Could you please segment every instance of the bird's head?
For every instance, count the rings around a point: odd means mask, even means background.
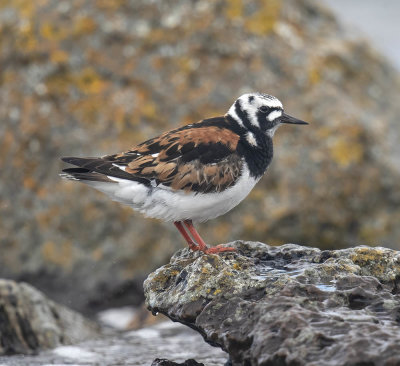
[[[283,123],[305,125],[308,123],[290,116],[285,113],[281,102],[275,97],[267,94],[255,93],[250,93],[240,96],[230,108],[227,114],[237,122],[242,127],[251,131],[256,131],[260,130],[271,137],[273,136],[277,128]]]

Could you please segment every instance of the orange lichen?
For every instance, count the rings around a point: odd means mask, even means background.
[[[68,59],[69,56],[68,53],[60,49],[54,49],[50,54],[50,59],[53,63],[62,64],[66,63]]]
[[[227,2],[226,15],[229,19],[234,19],[239,18],[242,16],[243,12],[243,1],[241,0],[231,0]]]
[[[80,72],[74,75],[73,81],[75,86],[79,89],[86,94],[97,94],[102,92],[106,88],[106,83],[103,79],[94,69],[90,67],[86,67]]]
[[[96,30],[97,26],[96,22],[91,18],[89,17],[82,17],[77,19],[73,25],[73,27],[72,32],[73,36],[79,36],[92,33]]]
[[[50,41],[60,41],[67,38],[69,35],[69,29],[57,24],[47,22],[47,23],[42,24],[40,28],[40,33],[43,38]]]
[[[321,81],[321,74],[319,69],[317,68],[311,68],[308,73],[310,83],[312,84],[316,84]]]
[[[51,241],[46,241],[43,245],[41,249],[42,257],[43,255],[44,260],[49,262],[60,266],[66,268],[70,268],[72,264],[73,260],[73,244],[69,241],[65,241],[60,244],[57,244]]]
[[[337,137],[335,141],[330,148],[331,155],[335,162],[342,167],[346,167],[352,164],[356,164],[360,162],[362,158],[364,150],[363,146],[358,142],[346,139],[347,138]]]

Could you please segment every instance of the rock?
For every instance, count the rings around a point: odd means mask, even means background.
[[[168,264],[150,274],[144,285],[147,306],[154,313],[159,312],[198,331],[207,342],[228,352],[233,365],[320,365],[322,361],[324,365],[399,365],[400,359],[400,252],[381,247],[375,248],[364,246],[347,249],[327,251],[291,244],[275,247],[260,243],[236,241],[232,245],[238,249],[237,253],[214,255],[204,255],[184,249],[176,253]]]
[[[59,180],[58,174],[62,166],[59,157],[64,155],[101,155],[124,150],[167,129],[223,113],[241,93],[249,91],[269,92],[282,99],[287,112],[312,123],[307,128],[283,127],[277,132],[275,156],[267,175],[239,208],[199,229],[206,240],[214,244],[240,238],[251,240],[269,240],[273,245],[293,241],[326,248],[358,242],[393,246],[400,234],[400,198],[398,189],[400,153],[398,118],[400,114],[398,73],[365,42],[337,22],[330,12],[313,0],[197,1],[148,2],[68,1],[49,0],[42,2],[24,0],[0,2],[0,154],[0,170],[4,178],[0,188],[0,230],[1,236],[0,276],[28,282],[70,307],[89,313],[105,308],[129,304],[138,305],[142,300],[142,283],[147,274],[167,261],[173,252],[185,245],[173,226],[146,219],[85,186]]]
[[[152,362],[151,366],[204,366],[204,364],[203,363],[199,363],[196,361],[192,359],[189,359],[185,361],[182,363],[178,363],[171,361],[167,359],[161,359],[157,358]]]
[[[31,354],[45,348],[53,348],[62,344],[70,344],[99,336],[99,329],[96,325],[79,314],[64,307],[50,300],[42,293],[29,285],[25,283],[17,283],[11,280],[0,279],[0,355],[23,354]]]

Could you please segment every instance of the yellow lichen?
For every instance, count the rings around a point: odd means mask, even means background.
[[[22,25],[19,30],[15,38],[15,42],[16,48],[25,53],[28,52],[32,51],[37,49],[38,45],[38,41],[33,30],[33,23],[30,21],[28,21]]]
[[[236,270],[241,270],[241,267],[237,262],[233,264],[233,268]]]
[[[155,118],[157,115],[157,108],[155,103],[154,103],[150,100],[147,101],[140,106],[139,113],[141,113],[144,117],[151,118]]]
[[[227,2],[226,15],[229,19],[233,19],[241,17],[243,13],[243,1],[241,0],[230,0]]]
[[[355,251],[356,253],[350,258],[354,263],[363,267],[368,267],[373,273],[377,274],[381,274],[385,272],[387,268],[386,264],[385,255],[384,251],[374,248],[356,248]]]
[[[70,268],[72,264],[73,258],[73,247],[71,242],[67,241],[62,242],[61,244],[57,244],[51,241],[47,241],[42,245],[41,252],[43,257],[47,261],[65,268]]]
[[[96,2],[96,6],[100,9],[102,9],[106,11],[115,11],[126,5],[126,0],[115,0],[111,1],[109,0],[97,0]]]
[[[216,295],[222,292],[222,290],[220,289],[216,289],[213,294],[214,295]]]
[[[15,9],[19,12],[21,17],[25,18],[29,18],[33,16],[37,6],[42,4],[37,4],[37,2],[28,0],[2,0],[0,3],[0,8],[11,7]],[[41,0],[41,3],[43,3],[43,0]]]
[[[279,0],[258,1],[258,8],[251,15],[247,15],[244,7],[243,1],[239,0],[231,0],[227,2],[226,13],[227,18],[231,20],[242,20],[244,24],[244,28],[250,32],[259,35],[264,35],[272,31],[279,16],[281,5]]]
[[[105,89],[106,83],[98,73],[92,68],[87,67],[79,73],[74,76],[74,83],[80,90],[86,94],[96,94],[100,93]]]
[[[367,248],[356,248],[355,250],[356,254],[352,257],[352,260],[362,261],[366,262],[367,261],[372,261],[381,260],[384,255],[385,254],[383,250],[375,248],[371,248],[365,247]]]
[[[45,23],[41,25],[40,29],[40,33],[43,38],[50,41],[60,41],[67,38],[69,35],[69,31],[67,28],[60,26],[56,25],[53,23]]]
[[[54,63],[59,64],[63,64],[67,62],[69,56],[67,55],[69,54],[60,49],[54,49],[50,54],[50,60]]]
[[[49,93],[52,94],[62,96],[68,93],[68,90],[70,86],[72,81],[71,76],[69,73],[65,72],[66,73],[60,73],[49,76],[45,81],[45,85]]]
[[[77,19],[73,26],[73,28],[72,32],[74,36],[79,36],[83,34],[88,34],[93,33],[96,29],[97,25],[93,19],[89,17],[82,17]]]
[[[362,159],[364,151],[362,144],[356,141],[349,139],[344,138],[346,137],[337,137],[334,142],[330,147],[331,156],[337,164],[343,167],[347,167],[352,164],[358,164]]]
[[[312,68],[309,70],[308,77],[309,75],[309,80],[311,84],[317,84],[321,79],[321,75],[320,70],[319,70],[316,68]]]
[[[279,16],[281,6],[281,2],[277,0],[269,0],[267,1],[261,1],[260,8],[251,16],[245,19],[245,28],[249,31],[255,34],[260,35],[264,35],[272,31]]]

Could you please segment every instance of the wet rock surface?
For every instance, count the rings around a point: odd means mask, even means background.
[[[128,303],[138,305],[142,300],[142,282],[149,272],[162,265],[184,244],[173,226],[145,219],[86,186],[61,181],[57,175],[61,168],[60,156],[79,155],[93,156],[122,151],[167,129],[223,113],[240,94],[250,91],[273,93],[283,101],[286,111],[311,123],[307,128],[282,128],[276,133],[275,157],[266,176],[240,206],[219,220],[213,220],[200,230],[209,243],[219,243],[240,238],[259,240],[266,238],[273,244],[295,241],[321,247],[344,246],[357,242],[393,245],[400,234],[400,197],[398,192],[400,152],[398,118],[400,113],[398,73],[365,42],[337,22],[331,13],[312,0],[192,1],[151,2],[28,0],[2,0],[0,4],[0,154],[0,173],[3,181],[0,187],[0,276],[29,282],[58,301],[80,311],[91,312]]]
[[[19,283],[9,280],[0,279],[0,355],[21,354],[31,354],[46,348],[53,348],[62,344],[69,344],[74,343],[99,336],[99,327],[79,314],[64,307],[52,301],[39,291],[25,283]]]
[[[139,366],[150,366],[157,358],[161,361],[160,365],[180,365],[193,366],[203,364],[209,366],[223,366],[228,358],[226,353],[205,343],[198,333],[178,323],[173,323],[168,321],[150,327],[128,332],[111,332],[96,340],[91,340],[70,346],[63,346],[50,350],[42,352],[35,356],[20,356],[0,357],[0,366],[23,366],[66,365],[83,366],[116,365]],[[194,358],[196,361],[189,360]]]
[[[364,365],[400,365],[400,252],[384,248],[358,247],[333,251],[327,251],[290,244],[274,247],[259,243],[238,241],[228,245],[237,247],[237,253],[214,255],[204,255],[184,249],[176,253],[169,263],[150,275],[144,284],[147,306],[154,312],[159,312],[198,331],[208,343],[220,347],[229,353],[233,365],[322,365]]]
[[[192,359],[189,359],[182,363],[178,363],[171,361],[167,359],[162,359],[156,358],[151,365],[152,366],[204,366],[204,364],[203,363],[199,363],[196,361]]]

